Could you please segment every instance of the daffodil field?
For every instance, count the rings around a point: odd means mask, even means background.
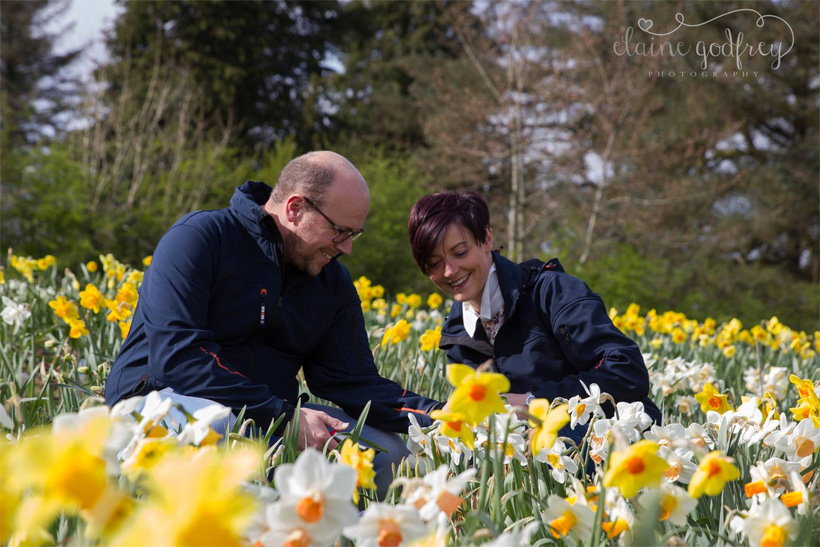
[[[373,488],[372,449],[363,449],[356,431],[335,450],[297,452],[293,430],[272,444],[244,433],[257,430],[240,416],[228,439],[220,439],[209,425],[228,411],[217,407],[200,410],[175,432],[160,425],[171,407],[153,394],[106,408],[101,397],[109,369],[129,328],[146,262],[135,270],[108,255],[79,266],[62,264],[53,257],[19,257],[9,253],[0,272],[0,402],[0,543],[7,545],[379,545],[629,545],[820,545],[818,474],[820,439],[820,400],[817,393],[820,333],[795,332],[772,316],[755,325],[690,319],[676,312],[644,312],[636,305],[611,313],[614,323],[639,343],[650,372],[652,397],[664,413],[663,425],[652,425],[640,403],[619,403],[612,417],[606,386],[586,385],[587,397],[551,401],[536,399],[527,407],[510,408],[501,396],[510,384],[492,371],[447,364],[438,344],[446,304],[439,295],[389,295],[365,278],[356,280],[378,369],[408,389],[450,403],[431,428],[412,423],[406,438],[412,454],[397,471],[388,499],[378,502]],[[566,425],[587,430],[580,446],[557,432]]]

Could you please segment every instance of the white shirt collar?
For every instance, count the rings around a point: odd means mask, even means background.
[[[495,263],[493,262],[489,271],[482,295],[481,308],[481,312],[477,313],[472,305],[467,302],[462,302],[462,313],[465,329],[470,336],[474,337],[475,329],[479,318],[486,320],[490,319],[503,307],[504,303],[498,280]]]

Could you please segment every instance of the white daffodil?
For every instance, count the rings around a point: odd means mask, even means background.
[[[27,319],[31,316],[31,311],[24,306],[17,303],[5,296],[3,296],[2,301],[5,306],[0,315],[6,324],[18,326],[23,325]]]
[[[430,434],[426,433],[421,427],[412,413],[408,413],[410,424],[408,431],[407,447],[411,454],[418,454],[423,452],[431,458],[434,456],[433,449],[435,442]]]
[[[613,422],[613,419],[602,419],[594,422],[592,429],[592,434],[589,438],[590,457],[596,464],[600,464],[608,456],[610,443],[609,439]]]
[[[797,472],[792,472],[789,477],[790,491],[784,494],[780,497],[781,501],[788,507],[797,507],[798,514],[803,515],[808,515],[811,510],[810,495],[802,476]]]
[[[802,459],[815,453],[820,445],[820,428],[816,427],[811,419],[803,419],[789,432],[774,432],[769,435],[766,443],[773,444],[775,448],[783,452],[789,460],[794,461]]]
[[[231,408],[218,404],[213,404],[195,411],[193,415],[194,421],[188,421],[178,436],[178,442],[182,445],[187,445],[200,446],[210,444],[214,444],[227,435],[226,427],[230,423],[228,419],[231,413]]]
[[[615,492],[615,488],[606,491],[606,498],[610,499],[610,493],[618,497],[606,506],[606,519],[601,525],[608,538],[611,539],[618,537],[620,543],[631,544],[631,532],[633,528],[635,519],[634,514],[625,499]]]
[[[562,484],[566,483],[569,475],[574,475],[578,469],[576,462],[571,458],[566,455],[567,451],[566,445],[560,440],[557,439],[550,450],[543,449],[535,456],[535,460],[549,464],[553,479]]]
[[[426,522],[432,522],[440,513],[444,513],[448,518],[460,505],[463,500],[461,495],[468,483],[472,480],[476,473],[474,467],[450,478],[450,471],[447,465],[441,465],[438,469],[424,476],[420,481],[416,480],[414,485],[407,489],[406,502],[417,508],[422,519]]]
[[[701,424],[697,423],[693,423],[686,427],[686,438],[692,448],[696,451],[705,455],[707,453],[715,449],[715,441],[707,429]]]
[[[525,452],[527,443],[523,433],[526,423],[518,418],[508,405],[508,414],[495,414],[494,427],[492,434],[493,449],[491,453],[495,456],[503,454],[504,462],[507,466],[514,459],[526,465],[526,459]],[[485,445],[490,439],[488,419],[476,426],[475,433],[476,455],[483,458]],[[503,444],[506,435],[506,445]]]
[[[299,456],[294,464],[284,464],[275,469],[274,482],[281,498],[269,507],[267,514],[268,525],[272,533],[297,533],[301,530],[309,536],[314,543],[326,545],[332,543],[339,534],[345,524],[356,520],[357,510],[351,502],[358,475],[354,469],[346,465],[329,463],[316,449],[308,448]]]
[[[769,499],[759,505],[753,504],[749,511],[748,516],[743,522],[742,531],[748,539],[751,546],[765,545],[770,546],[783,546],[790,538],[794,538],[798,532],[798,527],[796,522],[792,517],[789,510],[779,499]]]
[[[473,457],[473,451],[462,443],[460,439],[454,438],[444,435],[434,435],[433,442],[440,455],[449,457],[455,465],[459,465],[463,459],[468,460]]]
[[[482,544],[482,547],[508,547],[513,545],[520,546],[531,544],[531,536],[536,533],[540,525],[538,521],[534,521],[521,528],[516,528],[506,531],[491,541]]]
[[[426,536],[431,531],[422,521],[418,512],[414,507],[407,505],[392,505],[381,503],[370,504],[356,525],[344,527],[343,534],[356,542],[357,547],[370,547],[397,546],[410,543],[415,539]]]
[[[675,400],[675,407],[682,416],[691,416],[694,411],[699,411],[699,405],[693,395],[678,395]]]
[[[571,534],[583,542],[587,541],[590,537],[595,514],[587,505],[580,503],[571,504],[565,499],[552,493],[547,500],[547,508],[542,515],[542,520],[549,526],[549,531],[554,538],[565,537]]]
[[[672,423],[664,426],[653,424],[650,429],[644,432],[644,438],[654,442],[662,447],[665,446],[671,449],[679,446],[679,442],[686,439],[686,431],[682,424],[678,423]]]
[[[149,436],[163,436],[168,433],[167,429],[160,423],[167,417],[173,404],[171,399],[163,399],[157,391],[153,391],[144,397],[144,401],[143,408],[138,412],[142,417],[139,426],[144,433]]]
[[[588,387],[581,381],[582,386],[589,396],[583,399],[578,396],[574,396],[568,400],[568,410],[570,417],[570,425],[573,430],[577,425],[585,425],[592,416],[604,417],[605,415],[601,406],[602,400],[602,394],[598,385],[593,383]]]
[[[763,462],[759,462],[750,468],[751,481],[745,485],[746,492],[750,497],[755,496],[761,501],[770,498],[775,498],[784,492],[789,484],[789,476],[793,473],[799,472],[801,468],[801,463],[788,461],[778,458],[771,458]]]
[[[664,473],[664,477],[670,481],[677,481],[687,485],[697,469],[697,465],[693,460],[694,455],[692,451],[678,448],[676,449],[671,449],[667,446],[661,446],[658,451],[658,456],[663,457],[670,466]]]
[[[642,507],[648,507],[651,503],[659,504],[660,508],[658,519],[660,521],[668,520],[669,522],[678,526],[687,526],[687,517],[696,507],[698,502],[689,495],[687,491],[680,487],[672,484],[663,483],[659,489],[651,490],[647,490],[641,493],[638,499],[639,503]]]
[[[634,443],[641,439],[642,432],[653,423],[652,419],[644,410],[643,403],[638,401],[630,403],[624,402],[618,402],[616,406],[616,412],[613,427],[618,427],[623,430],[630,442]]]

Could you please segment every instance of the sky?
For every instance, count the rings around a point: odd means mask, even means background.
[[[85,48],[81,58],[72,69],[83,75],[89,74],[95,65],[106,59],[106,53],[103,43],[103,32],[106,28],[110,28],[120,8],[114,5],[114,0],[71,0],[70,6],[64,16],[55,22],[56,29],[62,28],[70,23],[74,23],[74,27],[59,39],[54,49],[59,52],[79,47]]]

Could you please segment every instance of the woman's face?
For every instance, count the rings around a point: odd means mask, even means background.
[[[479,244],[468,230],[455,223],[448,226],[441,244],[429,257],[427,274],[433,283],[456,301],[469,303],[479,312],[484,288],[492,262],[492,232],[488,227],[485,243]]]

